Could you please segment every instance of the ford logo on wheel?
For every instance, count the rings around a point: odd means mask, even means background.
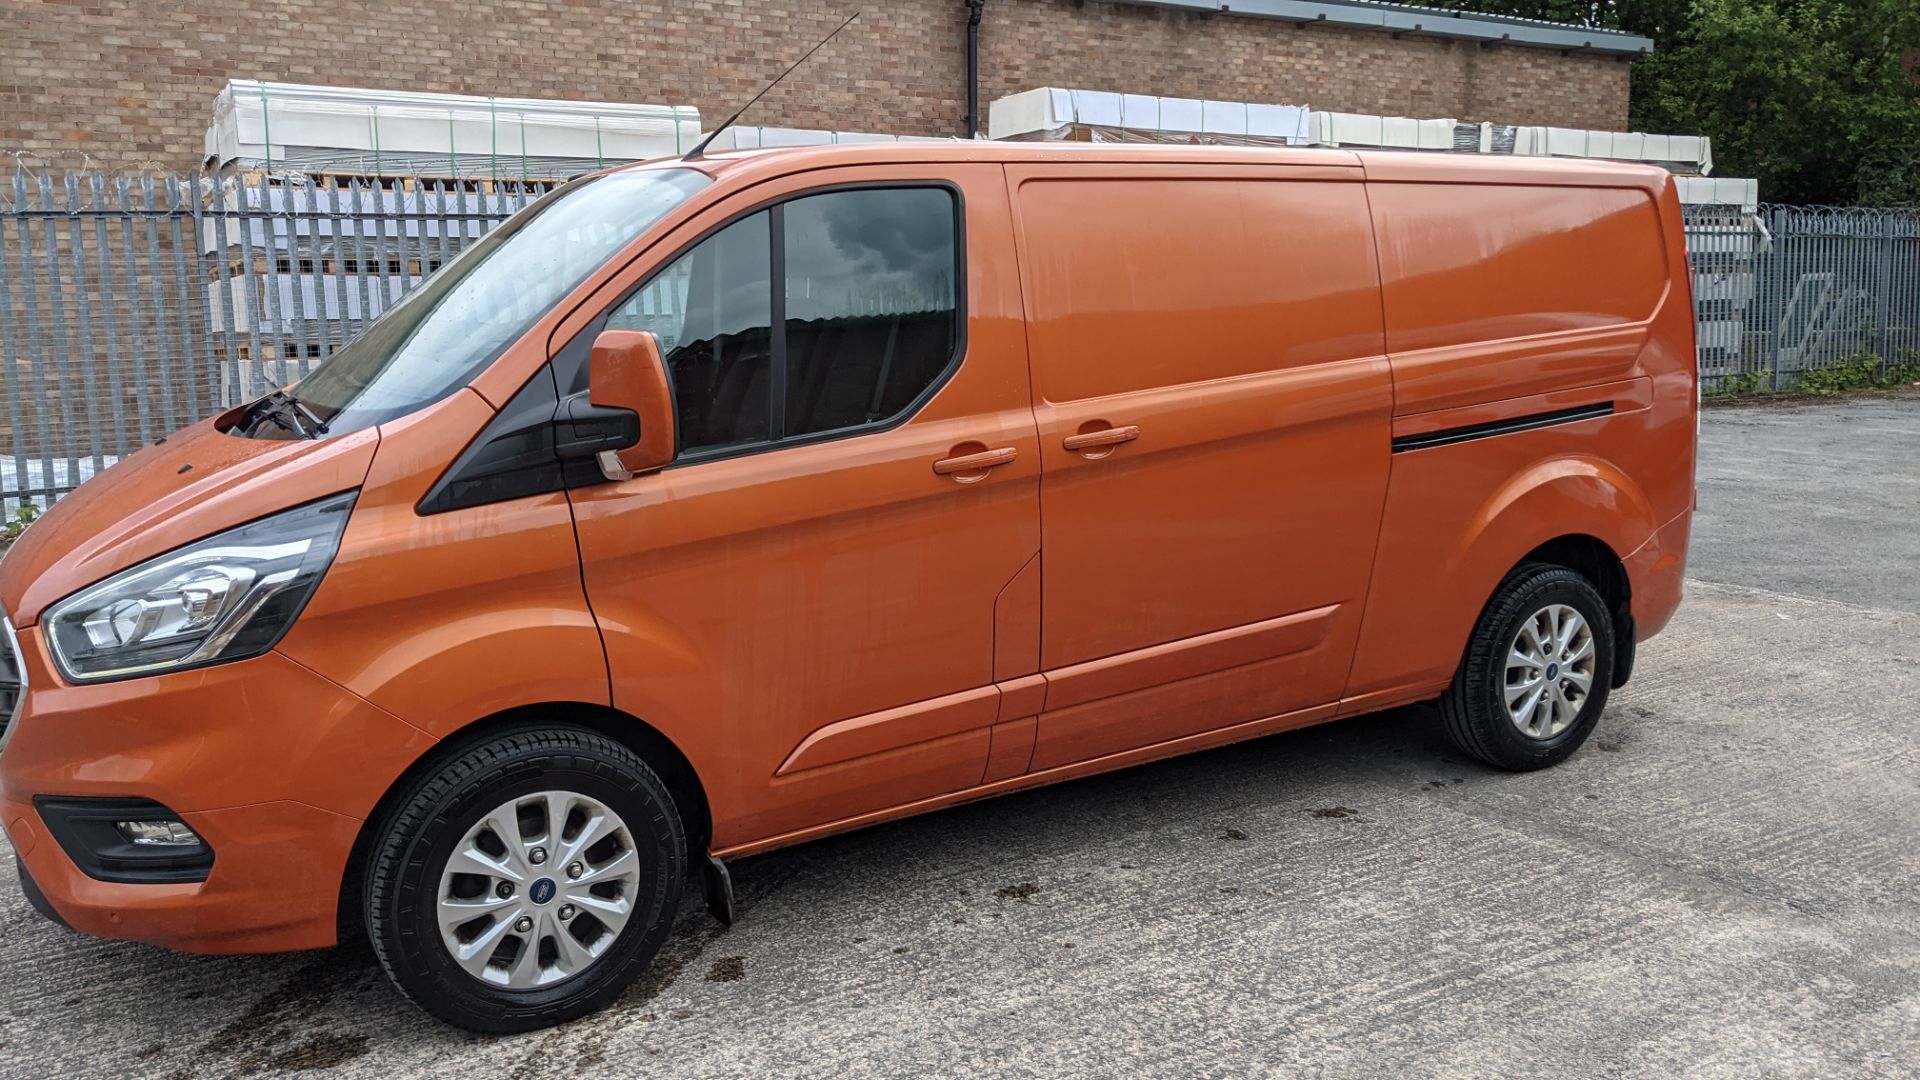
[[[545,904],[551,901],[557,892],[556,882],[550,878],[542,878],[535,881],[529,889],[529,897],[536,904]]]

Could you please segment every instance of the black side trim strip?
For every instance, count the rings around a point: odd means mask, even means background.
[[[1601,403],[1406,436],[1392,439],[1391,448],[1394,453],[1430,448],[1478,439],[1516,433],[1610,415],[1615,412],[1615,404],[1609,401]]]

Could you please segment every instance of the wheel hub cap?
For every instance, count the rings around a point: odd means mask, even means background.
[[[1503,700],[1511,721],[1521,733],[1536,740],[1558,736],[1574,723],[1592,691],[1596,660],[1592,629],[1580,613],[1568,605],[1555,604],[1543,607],[1522,623],[1511,642],[1505,666]]]
[[[629,830],[618,814],[596,800],[574,792],[548,791],[521,796],[500,805],[471,825],[442,870],[436,912],[443,944],[460,967],[477,980],[508,989],[546,987],[582,973],[610,949],[631,917],[640,881],[639,859]],[[535,867],[551,858],[569,867],[566,879],[538,875]]]

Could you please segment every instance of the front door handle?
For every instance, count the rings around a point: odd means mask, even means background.
[[[1067,436],[1063,441],[1064,448],[1070,451],[1078,451],[1093,448],[1112,446],[1131,441],[1139,436],[1140,430],[1137,424],[1113,427]]]
[[[1013,462],[1018,451],[1013,447],[1003,447],[936,460],[933,464],[933,470],[936,474],[953,476],[958,482],[969,483],[983,478],[989,469]]]

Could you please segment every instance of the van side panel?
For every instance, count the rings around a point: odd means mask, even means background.
[[[1010,165],[1042,458],[1041,663],[1049,685],[1031,768],[1039,770],[1336,701],[1351,663],[1386,483],[1391,399],[1366,198],[1359,171],[1342,167]],[[1127,434],[1122,442],[1080,445],[1100,432]]]
[[[1423,411],[1429,390],[1410,398],[1404,393],[1418,384],[1415,350],[1486,344],[1546,334],[1644,325],[1667,292],[1667,269],[1656,204],[1648,191],[1639,187],[1589,187],[1375,182],[1369,185],[1381,265],[1388,353],[1394,357],[1398,412]],[[1556,366],[1533,377],[1564,382],[1580,379],[1580,373]],[[1496,392],[1510,388],[1510,380],[1487,378],[1479,385]]]
[[[1375,573],[1347,694],[1348,711],[1431,695],[1450,681],[1473,623],[1501,578],[1533,548],[1564,535],[1595,536],[1624,561],[1691,506],[1694,426],[1692,323],[1672,183],[1651,170],[1542,178],[1539,183],[1488,182],[1482,172],[1437,170],[1381,182],[1369,160],[1369,188],[1381,259],[1387,342],[1395,389],[1392,467]]]

